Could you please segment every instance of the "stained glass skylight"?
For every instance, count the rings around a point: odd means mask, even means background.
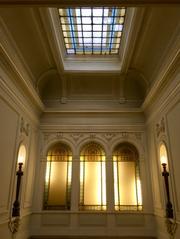
[[[123,30],[126,11],[126,8],[122,7],[110,7],[112,8],[104,7],[99,8],[95,7],[80,7],[76,8],[59,9],[59,14],[64,40],[66,50],[67,54],[74,55],[115,55],[119,53],[119,49]]]

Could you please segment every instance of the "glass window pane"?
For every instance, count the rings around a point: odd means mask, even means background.
[[[67,168],[67,162],[63,163],[64,162],[58,163],[60,162],[52,162],[51,165],[51,169],[49,187],[49,196],[48,203],[51,205],[64,205],[66,202],[66,186]],[[60,171],[61,173],[61,174],[59,173]]]
[[[110,38],[113,40],[106,39],[106,43],[114,42],[113,38],[121,38],[125,16],[126,8],[122,7],[121,8],[113,7],[107,8],[109,7],[79,7],[76,8],[59,9],[60,20],[64,37],[68,37],[72,38],[71,42],[75,43],[72,37],[78,37],[83,38],[92,37],[91,42],[93,48],[93,44],[97,44],[96,45],[96,49],[94,49],[96,54],[103,54],[101,44],[96,42],[92,42],[92,38]],[[115,49],[120,45],[116,45],[113,50],[111,44],[106,44],[107,49],[106,50],[106,54],[118,54],[118,50]],[[74,55],[79,53],[77,49],[74,49]],[[89,51],[84,51],[84,54],[88,53],[89,55]],[[78,44],[73,47],[78,48]],[[84,40],[87,41],[89,44],[89,40]],[[69,53],[68,49],[66,53]],[[104,42],[103,44],[105,44],[105,40]],[[71,46],[67,46],[67,48]]]
[[[119,176],[119,180],[120,196],[120,204],[123,205],[136,205],[137,203],[136,193],[135,174],[135,162],[119,162],[118,165]]]
[[[92,31],[92,26],[90,25],[83,25],[83,31]]]
[[[115,210],[142,210],[142,201],[141,184],[139,172],[139,168],[137,156],[138,155],[136,150],[135,147],[127,143],[124,143],[116,147],[115,151],[113,154],[113,160],[114,182],[114,194],[115,206]]]
[[[104,153],[99,145],[95,143],[88,143],[84,148],[81,153],[80,164],[80,209],[85,210],[105,210],[106,208],[106,187],[105,158]]]
[[[91,24],[91,18],[89,17],[82,17],[82,24]]]
[[[57,144],[48,152],[46,168],[45,181],[44,202],[44,209],[70,209],[70,202],[71,186],[72,164],[72,158],[71,153],[69,150],[68,146],[67,146],[63,144]]]

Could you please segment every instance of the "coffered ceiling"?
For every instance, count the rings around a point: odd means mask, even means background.
[[[180,43],[180,6],[172,5],[155,5],[129,6],[123,38],[120,53],[117,57],[96,57],[92,56],[74,57],[69,57],[65,55],[61,29],[58,20],[57,8],[51,8],[38,6],[18,6],[8,7],[4,6],[0,8],[1,48],[1,57],[7,60],[6,62],[17,70],[25,82],[32,86],[28,88],[39,96],[46,108],[66,109],[70,110],[81,109],[118,109],[122,107],[140,107],[154,89],[160,87],[166,74],[176,62],[179,57]],[[158,87],[157,82],[161,83]]]

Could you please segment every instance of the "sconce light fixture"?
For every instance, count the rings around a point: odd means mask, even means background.
[[[164,156],[162,156],[161,158],[162,170],[163,168],[162,173],[163,178],[164,176],[164,180],[166,191],[167,200],[166,207],[166,216],[167,218],[171,218],[172,220],[173,216],[173,211],[172,204],[170,199],[169,184],[168,178],[169,176],[169,172],[167,170],[167,158]]]
[[[20,207],[19,196],[21,181],[21,177],[23,176],[23,172],[22,169],[23,163],[21,162],[18,163],[19,166],[18,171],[16,173],[17,178],[16,193],[16,197],[14,202],[13,205],[12,217],[19,217],[20,215]]]
[[[17,164],[18,162],[18,168],[16,174],[17,178],[16,189],[16,196],[15,200],[13,204],[12,217],[19,217],[20,215],[20,203],[19,198],[21,183],[21,179],[23,175],[23,171],[22,169],[24,162],[25,164],[26,153],[26,149],[24,145],[21,145],[19,149]]]
[[[13,234],[17,232],[19,227],[20,219],[20,201],[19,197],[21,185],[21,179],[23,175],[23,171],[22,169],[24,162],[25,164],[26,153],[26,149],[24,145],[21,145],[19,149],[18,158],[17,162],[18,168],[16,174],[17,178],[16,189],[16,195],[15,200],[13,204],[12,213],[12,217],[11,217],[8,225],[10,230]]]

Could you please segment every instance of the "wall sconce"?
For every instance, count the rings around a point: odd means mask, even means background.
[[[16,193],[16,197],[14,202],[13,205],[12,217],[19,217],[20,215],[20,208],[19,195],[21,183],[21,178],[23,175],[23,173],[22,168],[23,164],[22,162],[18,162],[19,167],[17,172],[16,173],[17,178]]]
[[[16,189],[16,197],[14,203],[13,202],[12,217],[10,219],[9,224],[9,228],[10,230],[13,234],[17,232],[19,227],[20,219],[20,203],[19,198],[21,183],[21,179],[23,175],[22,167],[25,162],[26,154],[26,149],[24,145],[21,145],[19,149],[18,158],[18,169],[16,173],[17,178]]]
[[[168,178],[169,176],[169,172],[167,170],[167,158],[165,156],[161,156],[161,162],[163,170],[162,173],[163,178],[164,176],[164,180],[166,191],[167,200],[166,207],[166,216],[167,218],[171,218],[172,220],[173,216],[173,211],[172,204],[170,200],[169,184]]]

